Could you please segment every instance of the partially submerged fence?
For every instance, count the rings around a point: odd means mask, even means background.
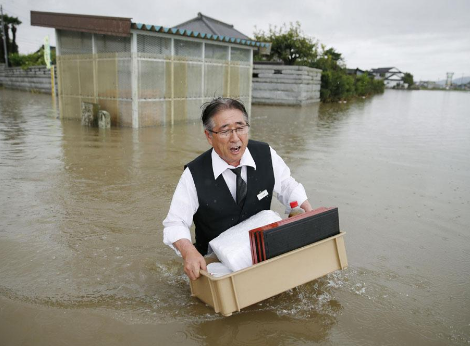
[[[178,121],[196,119],[200,116],[200,106],[215,96],[232,97],[242,99],[249,111],[251,102],[252,58],[252,48],[223,42],[215,42],[160,33],[134,30],[129,37],[125,37],[57,30],[57,42],[58,46],[57,65],[59,81],[59,103],[62,117],[81,119],[81,102],[99,103],[100,108],[110,112],[112,125],[141,127],[173,123]]]

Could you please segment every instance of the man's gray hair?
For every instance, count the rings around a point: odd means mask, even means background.
[[[217,97],[210,101],[203,104],[201,108],[202,108],[202,112],[201,119],[203,123],[204,129],[211,132],[214,127],[213,117],[220,112],[224,110],[233,109],[238,109],[243,113],[245,121],[248,125],[248,115],[246,111],[245,107],[241,101],[235,99],[229,98]]]

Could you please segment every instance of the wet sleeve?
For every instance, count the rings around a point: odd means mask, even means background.
[[[292,176],[289,168],[284,161],[276,152],[274,149],[270,148],[271,152],[272,161],[275,180],[274,190],[277,194],[277,198],[286,208],[286,213],[290,212],[290,202],[297,201],[300,206],[307,198],[305,190],[302,184],[298,183]]]
[[[163,223],[164,228],[163,233],[163,242],[174,250],[180,257],[181,255],[179,252],[173,245],[173,243],[181,239],[187,239],[191,241],[190,226],[192,225],[193,217],[199,207],[196,189],[192,175],[189,169],[186,168],[179,181],[174,194],[172,200],[168,214]]]

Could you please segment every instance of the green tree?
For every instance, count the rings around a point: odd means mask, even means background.
[[[326,46],[322,44],[321,47],[322,50],[320,55],[316,59],[309,62],[309,66],[311,67],[320,69],[324,71],[327,70],[340,70],[345,68],[344,60],[341,53],[337,52],[334,48],[326,48]]]
[[[5,33],[5,37],[0,37],[0,62],[5,63],[5,58],[4,45],[3,40],[6,39],[7,46],[7,50],[8,54],[18,53],[18,46],[16,42],[16,36],[17,28],[22,22],[16,17],[12,17],[5,14],[3,16],[3,24],[4,22],[3,32]],[[12,34],[12,39],[10,39],[10,29]]]
[[[305,36],[302,31],[300,23],[296,21],[296,24],[290,23],[289,27],[285,24],[279,28],[270,26],[268,32],[262,31],[255,31],[254,36],[257,41],[267,42],[271,42],[271,51],[267,59],[269,61],[275,60],[282,61],[287,65],[301,64],[306,65],[311,61],[316,59],[317,55],[317,42],[312,38]],[[256,59],[260,60],[261,56],[255,56]]]
[[[341,70],[323,70],[322,73],[321,81],[320,98],[322,102],[336,102],[340,100],[344,100],[349,99],[353,96],[355,92],[354,83],[354,78],[346,74]]]
[[[363,74],[357,77],[355,82],[355,86],[356,94],[359,96],[366,96],[370,94],[372,90],[372,82],[370,78],[368,77],[367,73],[363,73]]]
[[[23,54],[15,53],[9,55],[9,58],[11,66],[16,66],[21,67],[26,70],[28,67],[37,66],[42,66],[46,65],[44,57],[44,46],[41,46],[40,49],[33,53],[29,54]],[[55,49],[51,49],[51,64],[54,65],[56,64],[56,53]]]
[[[353,77],[346,74],[344,60],[341,53],[337,52],[334,48],[328,48],[322,44],[321,47],[321,53],[317,59],[309,63],[309,67],[317,68],[322,70],[320,98],[324,102],[337,102],[337,101],[349,99],[355,95],[355,81]]]
[[[408,85],[408,87],[410,87],[414,85],[414,81],[413,76],[411,73],[406,72],[405,74],[404,72],[404,77],[402,79],[403,83],[409,84]]]
[[[355,89],[356,95],[362,97],[384,92],[385,85],[383,79],[374,79],[374,77],[368,75],[368,72],[356,77],[355,84]]]
[[[385,88],[385,84],[383,79],[372,79],[372,81],[371,90],[373,94],[380,93],[384,93]]]
[[[271,27],[267,33],[263,31],[255,31],[254,35],[257,41],[269,42],[272,44],[270,56],[264,57],[255,54],[255,60],[282,61],[288,65],[302,65],[320,69],[322,70],[320,95],[321,102],[335,102],[348,99],[357,95],[364,96],[385,91],[383,81],[377,81],[366,75],[358,77],[347,75],[346,70],[346,65],[341,53],[336,51],[333,47],[328,48],[322,44],[320,53],[318,50],[319,43],[312,38],[305,36],[302,32],[299,21],[295,25],[291,23],[289,28],[285,23],[280,29]]]

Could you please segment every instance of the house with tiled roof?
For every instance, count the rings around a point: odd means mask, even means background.
[[[403,84],[403,81],[404,73],[399,70],[398,68],[394,67],[384,67],[386,68],[381,68],[371,69],[370,73],[373,75],[375,79],[380,79],[384,80],[385,87],[390,88],[397,86],[399,84]]]
[[[55,29],[57,49],[58,93],[60,116],[69,119],[82,119],[82,104],[93,103],[109,113],[112,126],[144,127],[160,125],[171,125],[180,121],[197,121],[200,116],[200,108],[203,103],[217,96],[237,98],[244,102],[249,114],[251,109],[253,49],[269,49],[270,44],[254,41],[238,31],[231,25],[203,15],[171,28],[158,25],[134,22],[129,18],[31,11],[31,25]]]
[[[367,72],[358,68],[354,69],[348,68],[346,68],[346,73],[349,75],[355,76],[359,76],[365,73]]]

